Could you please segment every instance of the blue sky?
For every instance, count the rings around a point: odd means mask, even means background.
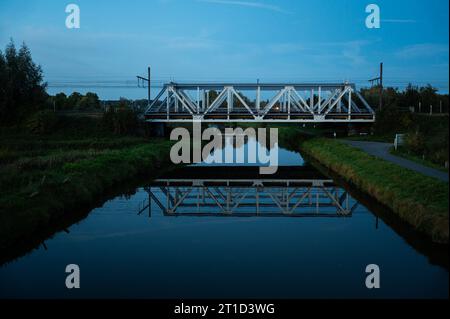
[[[352,81],[361,86],[368,85],[367,80],[377,75],[379,61],[384,61],[386,84],[401,87],[410,82],[418,84],[430,83],[448,93],[449,65],[449,6],[448,0],[394,0],[317,0],[311,1],[275,0],[118,0],[28,1],[0,0],[0,48],[4,48],[11,36],[18,45],[24,40],[31,49],[35,61],[42,65],[51,93],[62,91],[69,93],[74,89],[52,87],[59,84],[74,82],[89,85],[134,85],[136,74],[144,75],[147,65],[151,65],[155,84],[170,81],[255,81],[258,77],[262,81]],[[142,89],[107,89],[95,87],[90,90],[99,92],[102,98],[143,98],[147,93]],[[81,29],[67,29],[65,7],[69,2],[79,5],[81,12]],[[375,2],[381,9],[381,29],[367,29],[365,6]]]

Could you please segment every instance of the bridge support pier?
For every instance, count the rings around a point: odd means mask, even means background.
[[[348,125],[347,134],[348,136],[361,135],[370,135],[373,129],[373,125],[372,124],[358,123],[352,123]]]
[[[148,131],[149,136],[154,137],[163,137],[166,135],[167,127],[166,123],[156,123],[152,122],[154,123],[149,123],[148,127]]]

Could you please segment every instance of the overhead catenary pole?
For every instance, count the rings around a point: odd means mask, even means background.
[[[261,95],[260,94],[261,92],[259,84],[259,79],[257,79],[257,84],[256,101],[256,111],[259,116],[260,110],[260,101],[261,103],[260,99]]]
[[[149,65],[148,70],[148,105],[150,105],[151,101],[151,68]]]
[[[148,96],[148,107],[150,107],[151,101],[151,68],[149,65],[148,70],[148,76],[147,78],[139,76],[137,76],[138,83],[138,87],[146,88],[144,83],[147,82]],[[141,84],[140,84],[142,81],[142,87]]]
[[[380,86],[379,101],[379,109],[381,110],[383,106],[383,64],[381,61],[380,66],[380,71],[379,82]]]
[[[380,66],[379,76],[375,78],[369,80],[373,88],[373,86],[374,82],[378,83],[379,87],[379,109],[381,110],[383,106],[383,101],[382,97],[383,93],[383,61],[382,63],[381,61]]]

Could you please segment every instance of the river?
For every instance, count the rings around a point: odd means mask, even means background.
[[[385,222],[369,203],[357,201],[350,191],[306,162],[299,153],[279,148],[279,171],[273,176],[259,176],[255,165],[246,164],[221,166],[206,164],[195,165],[163,174],[156,179],[142,184],[131,194],[117,196],[91,211],[86,218],[45,240],[35,249],[23,256],[4,264],[0,269],[0,298],[448,298],[448,259],[442,249],[429,244],[397,223]],[[65,284],[67,264],[77,264],[80,270],[80,289],[67,289]],[[380,289],[366,288],[366,266],[374,263],[380,268]]]

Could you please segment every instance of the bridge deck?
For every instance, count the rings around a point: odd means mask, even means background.
[[[317,117],[311,114],[303,113],[293,113],[289,115],[280,113],[276,114],[267,114],[264,119],[255,119],[251,114],[239,113],[230,113],[229,117],[226,113],[219,114],[204,115],[203,121],[208,122],[223,122],[221,121],[230,122],[243,122],[247,121],[256,122],[318,122]],[[158,112],[150,113],[145,114],[146,120],[150,122],[181,122],[192,121],[193,118],[191,114],[187,113],[181,114],[173,114],[168,118],[166,113]],[[369,113],[362,113],[360,114],[352,114],[351,116],[340,114],[330,114],[325,117],[325,121],[346,122],[350,121],[353,122],[373,122],[374,115]]]

